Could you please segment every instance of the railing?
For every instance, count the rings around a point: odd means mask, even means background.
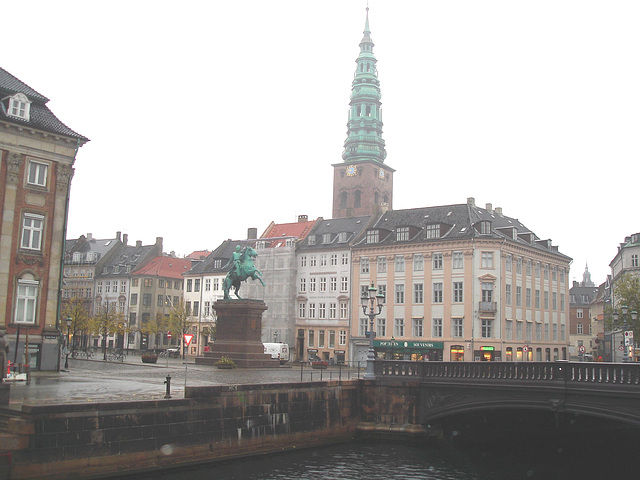
[[[492,302],[480,301],[479,304],[479,311],[481,312],[485,312],[494,313],[497,311],[497,307],[496,302]]]
[[[640,363],[623,364],[611,363],[545,362],[425,362],[403,361],[375,361],[375,374],[384,377],[399,377],[410,378],[414,380],[425,379],[454,379],[523,381],[610,384],[619,384],[640,385]]]

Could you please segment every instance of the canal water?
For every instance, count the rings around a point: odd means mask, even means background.
[[[609,451],[604,445],[589,440],[588,445],[580,441],[572,448],[545,447],[535,449],[523,441],[521,445],[479,446],[464,449],[430,445],[408,444],[394,441],[356,442],[303,450],[274,455],[268,455],[226,463],[201,466],[194,469],[182,469],[172,472],[157,472],[147,478],[157,480],[276,480],[356,480],[360,479],[375,480],[515,480],[519,479],[562,480],[617,479],[638,478],[633,472],[636,462],[628,458],[617,449]]]

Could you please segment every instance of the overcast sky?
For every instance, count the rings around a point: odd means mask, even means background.
[[[366,0],[125,1],[22,1],[11,23],[14,30],[3,49],[1,66],[50,99],[49,107],[68,126],[92,140],[79,150],[72,183],[68,238],[91,232],[96,238],[112,238],[118,230],[148,245],[163,236],[165,251],[185,255],[194,250],[214,249],[224,238],[245,239],[247,227],[257,227],[259,235],[270,222],[293,222],[299,214],[330,219],[333,164],[340,162],[346,129],[349,95],[365,19]],[[640,229],[638,210],[640,103],[640,1],[496,0],[370,1],[370,24],[381,84],[387,164],[395,169],[394,209],[463,203],[472,195],[480,207],[490,202],[574,259],[570,278],[580,280],[587,261],[595,283],[603,282],[619,243]]]

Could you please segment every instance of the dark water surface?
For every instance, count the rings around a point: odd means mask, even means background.
[[[534,448],[525,444],[482,447],[461,450],[443,446],[408,444],[391,441],[357,442],[258,457],[221,464],[213,464],[170,472],[159,472],[145,478],[157,480],[176,480],[180,479],[199,480],[279,480],[284,479],[307,480],[403,479],[412,480],[481,480],[542,479],[549,480],[629,478],[636,478],[629,463],[592,443],[593,449],[582,446],[574,449],[548,447]]]

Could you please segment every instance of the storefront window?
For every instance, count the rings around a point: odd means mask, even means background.
[[[450,353],[451,362],[452,361],[464,361],[464,347],[459,345],[453,345],[455,346],[451,346]]]

